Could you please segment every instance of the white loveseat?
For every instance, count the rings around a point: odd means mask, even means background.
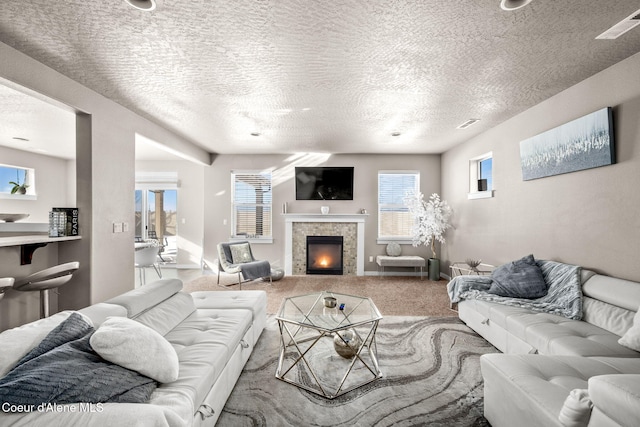
[[[165,279],[152,283],[109,300],[80,310],[98,328],[108,317],[115,316],[131,318],[155,330],[167,340],[176,351],[179,363],[179,372],[177,380],[159,385],[148,403],[108,403],[101,405],[64,405],[55,411],[18,412],[11,410],[0,412],[0,426],[114,426],[195,427],[215,425],[220,413],[256,343],[266,323],[266,293],[262,291],[227,291],[187,293],[181,292],[182,282],[176,279]],[[53,329],[69,316],[71,312],[62,312],[51,317],[0,333],[0,377]]]
[[[489,354],[481,357],[481,367],[484,380],[484,415],[493,427],[510,426],[640,426],[640,353],[619,344],[618,340],[636,323],[635,329],[640,327],[640,315],[636,316],[640,301],[640,283],[605,276],[583,269],[581,275],[583,298],[583,320],[571,320],[560,316],[536,312],[527,309],[472,299],[460,301],[458,305],[459,318],[505,354]]]

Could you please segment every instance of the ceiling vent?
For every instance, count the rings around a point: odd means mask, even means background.
[[[470,119],[468,120],[457,127],[457,129],[465,129],[471,126],[479,121],[481,119]]]
[[[610,40],[615,39],[619,37],[636,26],[640,24],[640,9],[629,16],[613,26],[595,38],[600,39]]]

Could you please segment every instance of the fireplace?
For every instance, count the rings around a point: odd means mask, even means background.
[[[320,274],[343,275],[343,236],[307,236],[306,241],[307,266],[306,271],[307,274]]]

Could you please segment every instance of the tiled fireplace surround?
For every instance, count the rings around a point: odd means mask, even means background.
[[[343,255],[343,261],[344,275],[364,275],[364,222],[367,214],[285,214],[285,275],[304,275],[306,271],[306,236],[344,236]]]

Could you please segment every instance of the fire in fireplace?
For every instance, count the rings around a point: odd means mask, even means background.
[[[343,236],[307,236],[307,263],[306,274],[322,274],[343,275]]]

